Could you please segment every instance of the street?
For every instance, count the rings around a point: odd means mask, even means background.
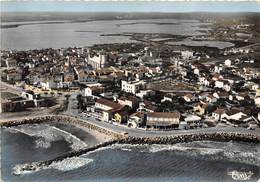
[[[222,127],[202,128],[198,129],[184,130],[169,130],[165,131],[161,130],[152,130],[154,131],[149,130],[133,128],[130,128],[126,126],[121,126],[97,120],[97,119],[91,116],[87,117],[83,114],[78,112],[77,105],[77,94],[72,94],[70,98],[69,97],[69,102],[68,109],[65,114],[75,117],[82,120],[82,122],[87,122],[94,125],[98,126],[98,127],[118,133],[128,133],[128,136],[137,137],[152,137],[165,136],[169,136],[185,134],[191,134],[206,133],[225,132],[229,132],[231,133],[236,132],[246,134],[248,133],[260,136],[260,131],[259,129],[255,130],[249,130],[245,128],[237,128],[228,126]]]
[[[78,93],[72,93],[69,98],[68,109],[62,114],[78,118],[83,122],[87,122],[97,126],[120,134],[124,133],[128,133],[128,136],[139,137],[151,137],[166,136],[186,134],[210,133],[221,132],[236,132],[245,134],[248,133],[260,136],[260,129],[253,130],[249,130],[245,128],[237,128],[229,126],[222,127],[202,128],[198,129],[182,130],[169,130],[165,131],[161,130],[149,130],[133,128],[130,128],[124,125],[117,125],[98,120],[92,116],[87,116],[84,114],[79,112],[77,108],[77,97]],[[39,117],[43,116],[50,115],[49,109],[43,108],[45,109],[40,109],[29,111],[22,112],[18,113],[5,114],[5,116],[1,117],[1,121],[7,121],[13,119],[18,119],[31,117]],[[5,83],[1,82],[0,84],[1,88],[5,87],[10,91],[16,93],[22,93],[23,89],[15,87]]]

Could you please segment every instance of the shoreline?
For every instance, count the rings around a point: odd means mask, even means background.
[[[76,118],[68,116],[62,115],[47,115],[49,116],[44,116],[28,118],[17,119],[15,120],[10,120],[0,121],[0,127],[9,127],[27,124],[33,124],[50,123],[54,122],[56,123],[60,123],[73,125],[82,129],[87,132],[95,134],[99,134],[100,136],[105,135],[109,137],[117,139],[122,137],[120,134],[110,130],[102,128],[98,126],[94,125],[90,123],[81,121]]]
[[[246,135],[247,134],[231,133],[217,133],[207,134],[203,133],[205,134],[189,135],[190,134],[179,136],[164,137],[146,138],[142,138],[128,137],[121,139],[115,139],[98,144],[94,146],[88,147],[77,151],[73,151],[49,160],[33,162],[29,163],[21,164],[18,165],[18,169],[12,172],[15,175],[19,175],[25,172],[37,171],[53,164],[53,163],[60,162],[66,159],[77,157],[88,153],[93,152],[101,148],[111,146],[114,144],[124,144],[137,145],[135,144],[142,145],[150,145],[157,144],[170,145],[180,143],[187,143],[197,141],[207,141],[228,142],[230,141],[243,142],[260,143],[260,138],[250,134]]]
[[[26,124],[35,124],[56,122],[57,123],[71,124],[77,127],[81,126],[80,128],[98,138],[106,135],[106,136],[110,137],[110,140],[104,141],[98,144],[91,146],[75,151],[70,152],[55,158],[43,161],[28,163],[23,164],[19,165],[19,173],[14,172],[13,175],[19,175],[23,172],[30,171],[36,171],[40,169],[50,165],[55,162],[63,161],[65,159],[75,157],[97,150],[97,149],[113,145],[114,144],[126,144],[135,145],[137,144],[142,145],[146,144],[150,145],[155,144],[163,144],[170,145],[180,143],[187,143],[195,141],[210,141],[225,142],[234,141],[239,142],[260,143],[260,136],[257,134],[221,131],[223,132],[213,132],[209,133],[205,132],[200,132],[191,134],[185,133],[175,135],[151,137],[137,137],[125,136],[121,134],[100,127],[93,124],[81,121],[76,118],[74,118],[67,116],[60,116],[46,116],[37,118],[23,119],[10,121],[0,122],[0,127],[9,127]]]
[[[98,136],[100,140],[100,138],[105,138],[106,136],[112,139],[116,139],[120,143],[127,143],[127,142],[135,144],[164,144],[168,143],[172,144],[186,142],[205,140],[218,141],[231,141],[229,140],[240,141],[253,142],[260,143],[260,134],[248,131],[248,133],[245,133],[233,130],[234,131],[198,131],[194,133],[195,130],[190,133],[184,132],[186,133],[177,133],[173,135],[149,136],[132,136],[124,135],[123,133],[110,130],[108,128],[104,128],[78,118],[73,117],[65,115],[46,115],[48,116],[43,116],[28,118],[24,118],[12,120],[8,120],[0,121],[0,127],[9,127],[27,124],[33,124],[50,123],[48,124],[55,123],[59,123],[72,125],[81,129],[89,133],[94,136]]]

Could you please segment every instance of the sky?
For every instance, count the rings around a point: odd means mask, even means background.
[[[111,2],[84,1],[75,1],[71,2],[61,1],[33,1],[31,0],[27,1],[1,1],[1,12],[44,12],[48,11],[55,12],[260,12],[260,1],[240,1],[236,2],[226,1],[217,1],[219,2],[205,1],[200,2],[198,1],[174,1],[170,2],[164,1],[158,2],[160,1],[128,1],[124,2],[116,1],[118,2],[109,1]]]

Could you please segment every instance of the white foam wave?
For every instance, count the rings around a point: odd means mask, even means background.
[[[222,143],[216,143],[216,145],[209,142],[203,142],[197,143],[183,143],[171,145],[163,145],[159,144],[147,145],[149,144],[142,145],[120,144],[115,144],[109,147],[109,148],[126,151],[124,150],[133,151],[151,153],[155,153],[165,151],[171,151],[179,155],[195,156],[195,157],[199,156],[203,158],[214,160],[223,160],[221,159],[252,164],[259,166],[260,162],[260,154],[258,151],[257,147],[249,151],[245,149],[247,147],[243,146],[238,146],[242,144],[230,144],[230,147],[226,147],[226,145]],[[236,145],[234,150],[231,145]]]
[[[77,157],[72,157],[74,158],[68,158],[61,161],[55,162],[54,162],[49,166],[44,169],[48,168],[52,168],[62,171],[67,171],[76,169],[84,166],[94,161],[93,160],[93,159]]]
[[[51,146],[51,142],[52,142],[65,139],[69,144],[70,142],[70,148],[73,150],[79,150],[84,148],[87,147],[87,144],[74,135],[66,131],[60,129],[54,126],[51,126],[46,124],[42,124],[38,125],[39,124],[35,124],[31,125],[28,125],[18,126],[10,128],[8,129],[12,132],[19,132],[23,133],[32,137],[36,137],[39,138],[35,140],[35,147],[38,148],[47,148]]]
[[[245,151],[241,152],[240,150],[232,150],[232,148],[227,148],[229,149],[223,148],[210,148],[204,147],[206,148],[200,147],[186,147],[180,146],[183,144],[178,144],[174,145],[153,145],[149,146],[149,150],[147,151],[154,153],[164,151],[172,151],[176,152],[181,155],[198,156],[204,157],[208,157],[213,160],[225,159],[226,160],[241,162],[251,164],[258,165],[259,167],[260,161],[260,154],[256,151],[249,151],[245,152]]]
[[[37,162],[30,164],[35,167],[32,169],[34,170],[26,170],[25,166],[27,166],[27,164],[19,164],[14,167],[13,166],[12,173],[15,175],[22,175],[36,172],[41,170],[50,169],[56,169],[62,171],[68,171],[72,170],[77,169],[86,165],[94,161],[92,159],[80,157],[73,157],[71,158],[67,158],[61,161],[53,162],[50,165],[46,166],[40,166],[42,167],[37,166]]]

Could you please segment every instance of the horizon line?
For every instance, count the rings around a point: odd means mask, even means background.
[[[230,13],[228,14],[237,13],[255,13],[260,14],[260,12],[254,11],[174,11],[170,12],[160,11],[52,11],[44,10],[42,11],[1,11],[0,14],[1,16],[1,13],[160,13],[164,14],[177,13]]]

